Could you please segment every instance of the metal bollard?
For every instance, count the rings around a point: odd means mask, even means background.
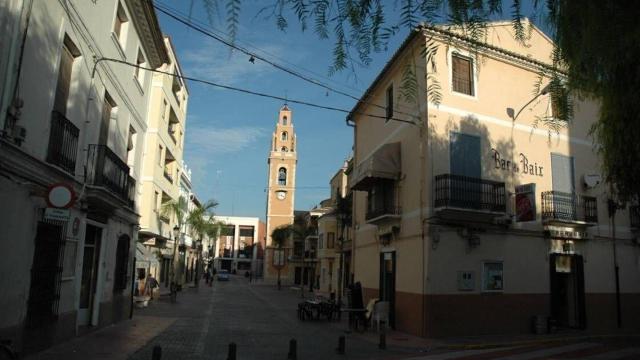
[[[291,339],[289,343],[289,352],[287,356],[287,359],[290,360],[296,360],[297,358],[297,342],[295,339]]]
[[[346,354],[345,353],[345,337],[340,335],[338,343],[338,348],[336,349],[336,353],[342,355]]]
[[[162,356],[162,348],[159,346],[155,346],[153,347],[152,356],[152,360],[160,360]]]
[[[229,344],[228,355],[227,360],[236,360],[236,344],[232,342],[232,343]]]
[[[386,349],[386,337],[384,332],[380,334],[379,343],[379,349]]]

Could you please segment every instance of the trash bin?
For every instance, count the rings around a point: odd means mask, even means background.
[[[537,315],[533,317],[532,322],[533,333],[536,334],[546,334],[548,331],[548,319],[546,316],[542,315]]]

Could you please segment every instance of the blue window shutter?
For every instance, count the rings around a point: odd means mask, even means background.
[[[450,135],[450,172],[454,175],[459,175],[477,178],[481,178],[481,150],[480,137],[461,133],[451,132]]]
[[[551,154],[552,174],[552,186],[554,191],[557,191],[570,193],[574,192],[575,188],[574,162],[573,157],[571,157],[558,154]]]

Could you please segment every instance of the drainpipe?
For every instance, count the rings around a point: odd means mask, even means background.
[[[4,92],[1,96],[0,100],[1,108],[0,115],[1,125],[0,130],[6,130],[8,117],[15,117],[14,122],[18,120],[18,114],[9,114],[9,108],[14,104],[19,104],[17,95],[23,63],[24,52],[34,0],[26,0],[25,2],[29,2],[28,7],[25,14],[25,9],[24,2],[19,15],[16,26],[19,30],[13,33],[10,42],[7,63],[5,68],[6,72],[5,80],[3,86]],[[17,66],[15,73],[15,77],[10,76],[14,65],[14,59],[16,55],[14,50],[20,35],[21,25],[23,14],[25,17],[25,24],[20,45]],[[5,90],[12,88],[10,93]]]

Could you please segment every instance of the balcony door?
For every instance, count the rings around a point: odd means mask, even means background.
[[[551,154],[552,174],[552,186],[554,193],[553,200],[553,210],[557,217],[568,220],[576,219],[577,213],[577,205],[573,194],[575,191],[575,176],[574,161],[573,157],[556,154]]]
[[[481,164],[481,141],[479,136],[470,135],[456,132],[450,132],[450,174],[451,172],[450,197],[452,206],[465,208],[480,209],[482,204],[482,184],[478,181],[470,181],[464,178],[476,179],[480,179],[482,175]]]

